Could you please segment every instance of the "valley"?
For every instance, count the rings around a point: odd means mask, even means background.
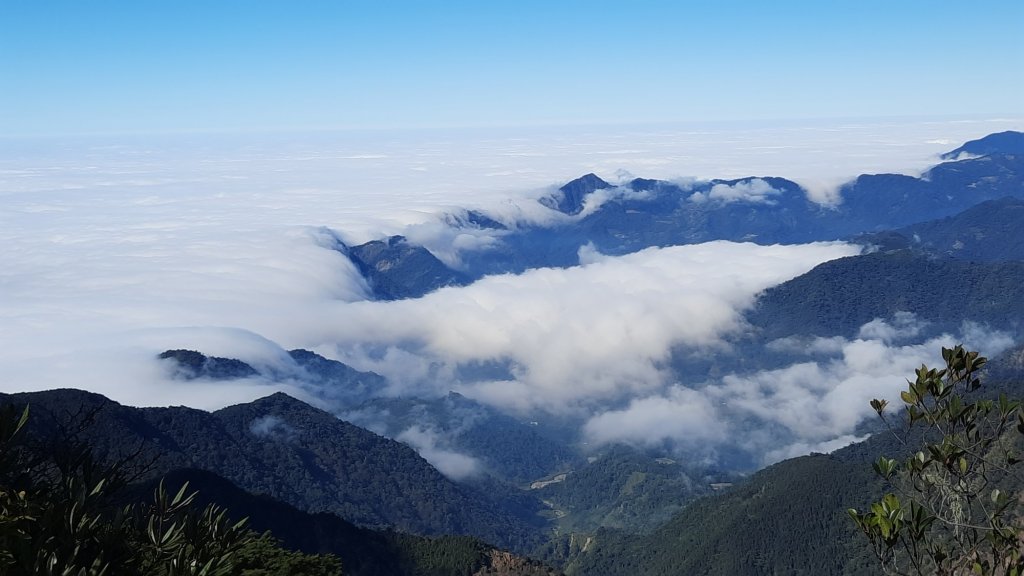
[[[368,290],[366,299],[338,303],[329,322],[353,321],[340,340],[320,325],[310,348],[287,348],[261,336],[235,356],[182,344],[150,355],[150,369],[178,385],[287,390],[212,411],[181,407],[132,407],[91,392],[68,389],[2,394],[0,402],[32,411],[24,433],[34,441],[57,437],[71,426],[103,461],[147,461],[135,481],[136,498],[164,476],[175,486],[187,482],[259,531],[270,530],[289,550],[339,555],[346,574],[447,574],[456,568],[429,566],[436,554],[463,557],[457,573],[606,575],[687,574],[874,574],[874,560],[843,511],[878,498],[881,487],[870,466],[879,453],[906,450],[888,441],[867,402],[873,398],[893,399],[914,369],[945,347],[963,343],[993,358],[985,373],[986,388],[1020,398],[1024,286],[1024,133],[1004,132],[966,143],[919,177],[889,174],[862,175],[839,188],[840,199],[821,204],[796,182],[770,176],[682,183],[634,178],[614,185],[589,173],[536,200],[544,219],[517,219],[479,209],[458,209],[438,217],[443,226],[422,245],[398,235],[350,246],[341,231],[324,230],[325,248],[346,259]],[[534,304],[588,298],[586,282],[619,278],[623,270],[656,275],[667,288],[656,296],[632,290],[621,300],[585,300],[597,321],[593,329],[563,333],[545,327],[559,309]],[[773,261],[793,272],[777,283],[769,276],[735,289],[730,268]],[[541,296],[520,299],[526,313],[507,314],[501,294],[536,289]],[[460,352],[464,322],[473,328],[470,351]],[[672,298],[699,302],[694,306],[660,308]],[[676,269],[690,265],[701,272],[682,276]],[[575,356],[594,353],[585,369]],[[689,331],[715,314],[714,324]]]

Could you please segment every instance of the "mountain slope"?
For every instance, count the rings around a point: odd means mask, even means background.
[[[943,159],[949,160],[954,159],[965,153],[980,156],[992,154],[1024,154],[1024,133],[1013,131],[1007,131],[988,135],[982,138],[970,141],[959,147],[942,155]]]
[[[367,280],[377,299],[388,300],[420,297],[441,287],[463,285],[469,282],[469,278],[463,274],[448,267],[432,253],[425,248],[409,243],[403,236],[394,236],[384,240],[377,240],[349,248],[346,253]]]
[[[852,507],[862,510],[889,490],[872,469],[871,463],[881,455],[902,460],[920,445],[921,428],[903,444],[886,431],[827,455],[815,454],[782,461],[759,472],[729,490],[695,501],[650,535],[631,535],[609,530],[599,531],[566,567],[567,574],[612,576],[729,575],[819,574],[866,576],[880,573],[868,541],[860,534],[845,511]],[[991,398],[1003,393],[1012,398],[1024,397],[1024,349],[1018,347],[993,358],[984,371],[980,395]]]
[[[248,526],[259,532],[269,531],[287,548],[310,553],[332,553],[341,558],[346,576],[444,576],[458,574],[502,574],[528,576],[547,576],[556,574],[554,570],[535,561],[509,554],[471,537],[449,536],[431,539],[388,531],[376,531],[358,527],[332,514],[326,513],[311,514],[274,499],[249,493],[211,472],[193,469],[172,470],[164,480],[167,490],[173,493],[187,481],[190,490],[198,490],[201,504],[214,503],[227,509],[234,519],[248,518]],[[142,498],[153,489],[152,483],[136,490]]]
[[[582,211],[586,197],[597,190],[610,188],[613,186],[592,173],[588,173],[560,187],[552,196],[541,199],[541,203],[546,206],[569,215],[575,215]]]
[[[516,419],[456,393],[450,393],[442,398],[376,398],[356,408],[347,417],[357,424],[380,431],[387,436],[415,444],[415,438],[428,438],[432,446],[472,457],[481,464],[481,470],[505,481],[521,485],[563,468],[576,459],[574,451],[568,446],[540,432],[536,426]]]
[[[522,222],[508,226],[488,226],[487,239],[479,249],[458,250],[461,262],[459,271],[449,268],[420,246],[416,248],[400,237],[369,243],[348,252],[381,299],[416,297],[443,286],[467,284],[486,275],[519,272],[538,267],[564,267],[578,265],[580,247],[587,246],[607,255],[622,255],[653,246],[667,246],[721,240],[767,244],[834,240],[905,227],[921,222],[949,217],[979,203],[1006,197],[1024,198],[1024,155],[1018,149],[1024,134],[1011,131],[964,145],[965,149],[987,152],[984,156],[938,164],[920,177],[895,174],[862,175],[840,188],[841,201],[828,206],[809,201],[807,191],[793,181],[775,177],[752,177],[730,180],[713,180],[684,184],[639,178],[616,187],[592,174],[583,175],[538,202],[561,215],[544,223]],[[461,233],[479,234],[484,228],[474,219],[452,216],[446,220],[456,238]]]
[[[385,378],[375,373],[359,371],[341,362],[329,359],[307,350],[297,349],[287,353],[304,372],[305,379],[318,396],[329,400],[333,406],[353,406],[382,393],[386,386]]]
[[[698,500],[649,536],[631,536],[606,530],[596,534],[590,544],[567,569],[569,574],[615,576],[634,576],[768,574],[816,575],[869,574],[873,561],[866,546],[858,546],[855,529],[845,512],[846,507],[866,505],[881,488],[867,464],[849,463],[830,456],[812,455],[782,462],[760,472],[743,484],[725,493]]]
[[[860,236],[857,241],[878,246],[882,251],[909,248],[933,255],[975,261],[1024,260],[1024,200],[1012,196],[980,203],[962,212],[946,218],[919,223],[891,231]]]
[[[87,439],[101,451],[114,456],[139,448],[142,460],[153,459],[152,477],[178,468],[196,468],[215,472],[250,492],[267,494],[304,510],[332,512],[358,525],[393,528],[426,535],[467,534],[520,550],[533,546],[540,539],[541,527],[523,521],[524,515],[500,508],[495,502],[447,479],[408,447],[342,421],[328,413],[281,394],[210,413],[182,407],[140,409],[123,406],[98,395],[74,390],[60,390],[5,396],[3,400],[33,406],[32,428],[42,437],[53,431],[59,424],[85,414],[90,421],[84,429]]]
[[[708,483],[694,472],[700,466],[695,464],[684,465],[672,459],[651,457],[638,450],[618,445],[579,468],[545,483],[535,483],[537,492],[556,510],[560,531],[567,533],[592,533],[600,527],[618,528],[630,532],[646,532],[666,521],[690,501],[711,491]]]
[[[897,312],[911,312],[923,320],[935,322],[935,329],[955,329],[966,320],[988,324],[992,327],[1015,330],[1024,316],[1024,262],[999,262],[981,263],[933,259],[906,251],[879,253],[843,258],[821,264],[805,274],[765,291],[747,317],[766,339],[796,335],[834,336],[854,336],[860,326],[876,318],[890,318]]]

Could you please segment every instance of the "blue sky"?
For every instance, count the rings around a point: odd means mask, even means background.
[[[1024,2],[997,0],[976,4],[909,0],[721,2],[556,2],[236,1],[76,1],[0,0],[0,135],[38,135],[74,133],[429,127],[790,119],[924,115],[1022,115],[1024,107]]]

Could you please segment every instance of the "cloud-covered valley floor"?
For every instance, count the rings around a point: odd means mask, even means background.
[[[910,314],[872,320],[855,335],[766,342],[764,353],[782,364],[730,371],[729,360],[749,330],[743,317],[761,291],[807,272],[820,263],[860,253],[862,247],[840,242],[766,246],[724,241],[660,248],[614,257],[582,250],[580,266],[490,276],[465,287],[446,287],[422,298],[389,302],[371,301],[365,280],[331,241],[360,242],[396,233],[451,246],[452,238],[438,236],[440,213],[456,207],[478,208],[505,220],[547,217],[535,198],[554,183],[593,171],[611,180],[628,174],[668,179],[781,175],[795,179],[817,198],[828,199],[840,182],[859,173],[889,171],[917,174],[955,144],[1004,127],[999,121],[919,122],[765,128],[747,132],[718,128],[523,134],[276,136],[253,143],[243,137],[45,141],[0,143],[9,153],[0,164],[0,238],[6,247],[0,267],[0,364],[3,392],[69,387],[84,388],[132,405],[187,405],[210,409],[284,390],[343,414],[354,409],[303,382],[287,349],[304,348],[387,378],[382,397],[437,397],[452,391],[527,421],[551,418],[573,423],[580,444],[591,448],[618,442],[663,448],[711,462],[738,451],[758,455],[758,464],[841,446],[860,437],[871,397],[892,398],[914,367],[934,361],[939,345],[963,342],[992,356],[1014,343],[1010,335],[967,322],[952,332],[936,333]],[[227,381],[179,380],[155,356],[166,349],[191,349],[247,362],[261,370],[261,376]],[[412,426],[398,436],[454,477],[476,470],[471,456],[455,453],[440,430]],[[723,358],[714,372],[686,372],[701,355]]]

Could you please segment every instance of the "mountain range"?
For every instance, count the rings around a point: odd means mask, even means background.
[[[875,238],[887,231],[912,237],[916,231],[906,227],[937,219],[930,230],[935,233],[943,220],[985,202],[1009,198],[1024,199],[1024,155],[1021,151],[1021,132],[1006,132],[970,142],[944,156],[950,158],[917,177],[895,174],[862,175],[839,188],[836,201],[816,202],[798,183],[774,176],[683,183],[637,178],[615,186],[593,174],[583,175],[538,200],[554,213],[552,220],[541,223],[503,222],[476,210],[445,219],[458,232],[487,233],[494,241],[482,249],[462,252],[458,268],[446,264],[423,246],[415,246],[401,236],[352,247],[338,245],[364,275],[378,299],[415,298],[441,287],[464,285],[489,274],[516,273],[533,268],[579,265],[579,249],[587,245],[606,255],[622,255],[653,246],[666,246],[724,240],[765,244],[786,244],[854,238],[869,233]],[[959,217],[985,220],[981,214],[1000,210],[998,203]],[[958,250],[955,238],[945,250]],[[972,157],[956,161],[962,151]]]
[[[287,352],[288,366],[271,368],[185,349],[170,349],[158,355],[176,379],[211,382],[255,377],[297,385],[317,407],[281,393],[211,412],[185,408],[132,408],[87,391],[69,390],[0,395],[0,404],[31,405],[30,435],[39,442],[75,430],[102,456],[114,460],[130,455],[144,463],[136,489],[144,493],[162,476],[175,485],[186,481],[296,550],[339,554],[348,574],[553,574],[548,566],[516,555],[530,554],[578,575],[717,574],[870,574],[876,564],[844,511],[876,499],[881,489],[869,463],[880,453],[901,453],[883,434],[832,452],[784,460],[757,472],[757,453],[714,460],[659,444],[586,446],[580,414],[535,419],[452,392],[395,397],[385,377],[300,348]],[[744,329],[715,354],[672,353],[663,369],[697,387],[726,371],[742,375],[788,365],[807,356],[773,344],[833,338],[851,340],[871,321],[910,315],[921,338],[980,324],[1016,343],[987,368],[992,389],[1018,396],[1024,391],[1024,350],[1020,347],[1024,301],[1024,133],[1007,132],[972,141],[942,156],[944,161],[918,177],[894,174],[861,175],[824,202],[793,181],[770,176],[689,182],[636,179],[614,184],[588,173],[538,199],[549,217],[540,221],[510,221],[482,210],[455,212],[441,218],[452,230],[491,239],[453,259],[399,235],[349,247],[338,239],[334,248],[349,258],[379,301],[418,298],[440,288],[468,285],[488,275],[579,265],[581,248],[615,256],[650,248],[723,240],[766,244],[842,240],[862,245],[862,254],[829,261],[761,293],[742,317]],[[491,366],[469,366],[454,375],[456,379],[491,378]],[[858,428],[867,437],[876,427]]]
[[[156,477],[182,468],[212,471],[251,493],[265,494],[309,512],[329,512],[365,527],[397,529],[422,535],[469,534],[503,545],[525,549],[540,541],[540,532],[529,510],[507,509],[489,497],[448,479],[407,446],[355,426],[280,392],[248,404],[232,406],[211,413],[183,407],[161,408],[135,408],[121,405],[99,395],[73,389],[2,396],[0,402],[30,406],[33,414],[30,429],[36,437],[49,437],[75,423],[76,415],[88,416],[88,426],[83,427],[84,440],[112,461],[138,450],[137,459],[151,463],[145,477]]]

